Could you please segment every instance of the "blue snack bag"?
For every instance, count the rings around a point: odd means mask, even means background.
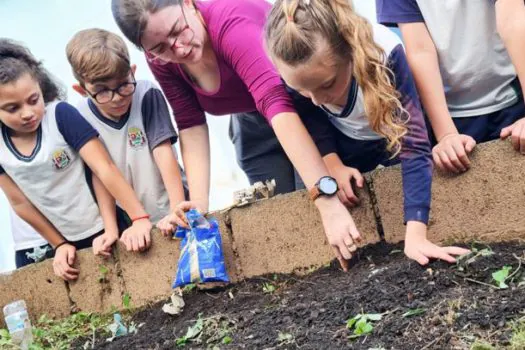
[[[175,281],[172,288],[180,287],[192,283],[219,282],[229,282],[225,266],[222,248],[222,241],[217,220],[214,218],[207,220],[197,210],[193,209],[186,213],[190,229],[178,227],[173,238],[181,238],[180,253]]]

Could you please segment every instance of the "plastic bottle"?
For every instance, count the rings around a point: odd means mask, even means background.
[[[23,350],[27,350],[33,341],[32,328],[29,318],[25,301],[23,300],[19,300],[6,305],[3,309],[6,324],[8,328],[13,343],[19,346]]]

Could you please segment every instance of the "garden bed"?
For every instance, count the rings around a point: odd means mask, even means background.
[[[400,247],[382,244],[362,249],[349,273],[344,273],[334,264],[309,272],[306,276],[274,275],[250,280],[217,292],[189,291],[184,296],[186,306],[182,314],[175,316],[166,315],[161,309],[163,302],[136,312],[131,318],[135,325],[141,325],[136,334],[106,342],[99,336],[96,349],[172,349],[177,345],[195,349],[199,348],[268,349],[278,348],[325,349],[470,349],[474,344],[487,343],[500,348],[525,349],[525,286],[522,261],[525,257],[525,245],[517,243],[506,243],[489,246],[477,245],[473,255],[454,265],[436,261],[425,268],[405,258]],[[370,314],[367,321],[355,322],[349,329],[347,321],[360,314]],[[496,281],[492,273],[500,272],[496,275],[508,288]],[[197,333],[185,338],[189,329]],[[474,345],[475,349],[486,349],[480,345]],[[81,346],[86,339],[76,342]]]

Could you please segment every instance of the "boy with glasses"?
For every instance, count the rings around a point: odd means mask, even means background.
[[[85,98],[77,107],[86,120],[98,131],[113,160],[126,179],[133,188],[154,223],[167,235],[171,234],[172,226],[166,217],[176,209],[177,204],[185,200],[185,191],[181,172],[173,146],[178,137],[171,120],[167,104],[160,90],[151,82],[142,80],[136,81],[134,77],[136,66],[130,63],[128,50],[123,40],[115,34],[101,29],[88,29],[79,32],[71,39],[66,48],[67,57],[78,83],[72,87]],[[100,209],[106,227],[116,227],[115,202],[112,198],[103,198],[97,193]],[[111,246],[119,237],[102,238],[93,243],[94,253],[101,255],[109,255]],[[129,250],[133,242],[124,242]]]

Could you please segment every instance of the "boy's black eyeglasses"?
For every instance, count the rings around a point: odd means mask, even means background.
[[[101,104],[105,104],[110,102],[113,100],[115,93],[123,97],[127,97],[131,95],[135,92],[137,83],[135,79],[133,74],[131,74],[133,80],[130,82],[125,82],[121,84],[114,89],[104,89],[93,94],[86,90],[89,96],[91,96],[97,103]]]

